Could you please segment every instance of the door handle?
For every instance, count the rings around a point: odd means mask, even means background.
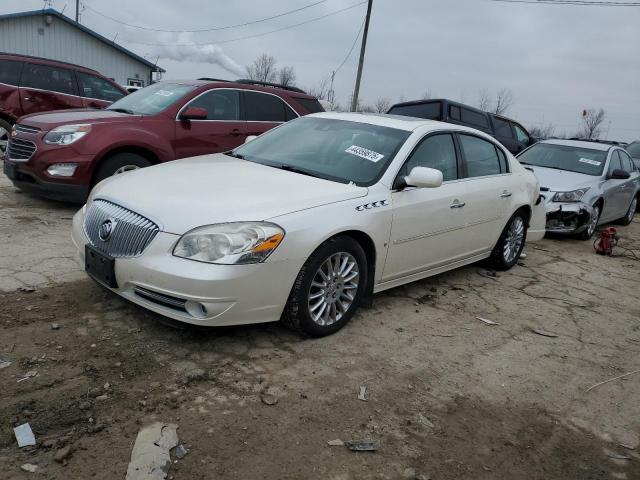
[[[508,191],[505,190],[500,196],[502,198],[507,198],[512,196],[512,193]]]
[[[462,208],[467,204],[464,202],[460,202],[456,200],[455,202],[450,205],[450,208]]]
[[[231,131],[231,135],[234,136],[238,136],[242,135],[242,132],[238,129],[234,129]]]

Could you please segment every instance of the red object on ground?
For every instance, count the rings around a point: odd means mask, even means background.
[[[600,231],[600,238],[593,244],[597,254],[604,255],[612,255],[613,248],[617,243],[618,239],[617,230],[613,227],[608,227]]]

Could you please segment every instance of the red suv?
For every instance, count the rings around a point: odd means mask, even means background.
[[[68,63],[27,56],[0,53],[0,154],[5,150],[11,128],[18,118],[24,115],[46,111],[76,108],[103,108],[125,96],[128,92],[112,81],[93,70]]]
[[[5,157],[4,172],[18,188],[58,200],[83,202],[94,184],[112,175],[166,161],[211,153],[225,152],[242,144],[247,136],[260,134],[293,118],[323,110],[317,99],[294,87],[280,87],[243,80],[231,82],[208,79],[194,81],[167,81],[154,84],[124,97],[104,110],[68,110],[26,116],[19,119],[12,132]]]

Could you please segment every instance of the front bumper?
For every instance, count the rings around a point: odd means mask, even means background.
[[[590,219],[593,211],[593,207],[582,202],[568,203],[551,202],[546,204],[545,208],[546,214],[546,228],[547,232],[561,234],[576,234],[580,233],[587,228]]]
[[[133,258],[117,258],[115,262],[115,274],[118,287],[109,289],[124,298],[147,309],[176,320],[196,325],[211,326],[224,326],[279,321],[297,272],[296,266],[286,261],[246,265],[224,265],[210,264],[183,259],[172,255],[172,251],[180,236],[161,232],[153,240],[141,256]],[[82,227],[84,214],[81,209],[73,218],[72,238],[84,265],[84,248],[87,240]]]
[[[88,185],[76,184],[44,180],[25,164],[21,162],[14,162],[4,159],[3,173],[9,178],[16,187],[28,193],[36,194],[49,199],[65,202],[78,203],[83,203],[87,198],[89,191]]]

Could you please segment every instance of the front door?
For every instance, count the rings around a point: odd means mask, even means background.
[[[176,133],[174,143],[176,158],[183,158],[207,154],[226,152],[242,144],[247,136],[246,129],[246,122],[241,120],[240,109],[240,94],[238,90],[230,89],[214,89],[203,93],[184,106],[182,111],[189,107],[195,107],[204,108],[207,112],[207,118],[203,120],[182,120],[179,113],[176,122]]]
[[[608,178],[605,182],[604,197],[604,207],[601,216],[602,222],[608,222],[623,217],[626,212],[630,202],[630,198],[627,191],[629,184],[629,180]],[[611,154],[607,176],[610,177],[614,170],[624,170],[621,157],[618,150],[613,150]]]
[[[68,69],[37,64],[25,63],[22,74],[20,89],[20,100],[24,116],[28,114],[48,111],[84,107],[78,94],[75,79],[72,71]]]

